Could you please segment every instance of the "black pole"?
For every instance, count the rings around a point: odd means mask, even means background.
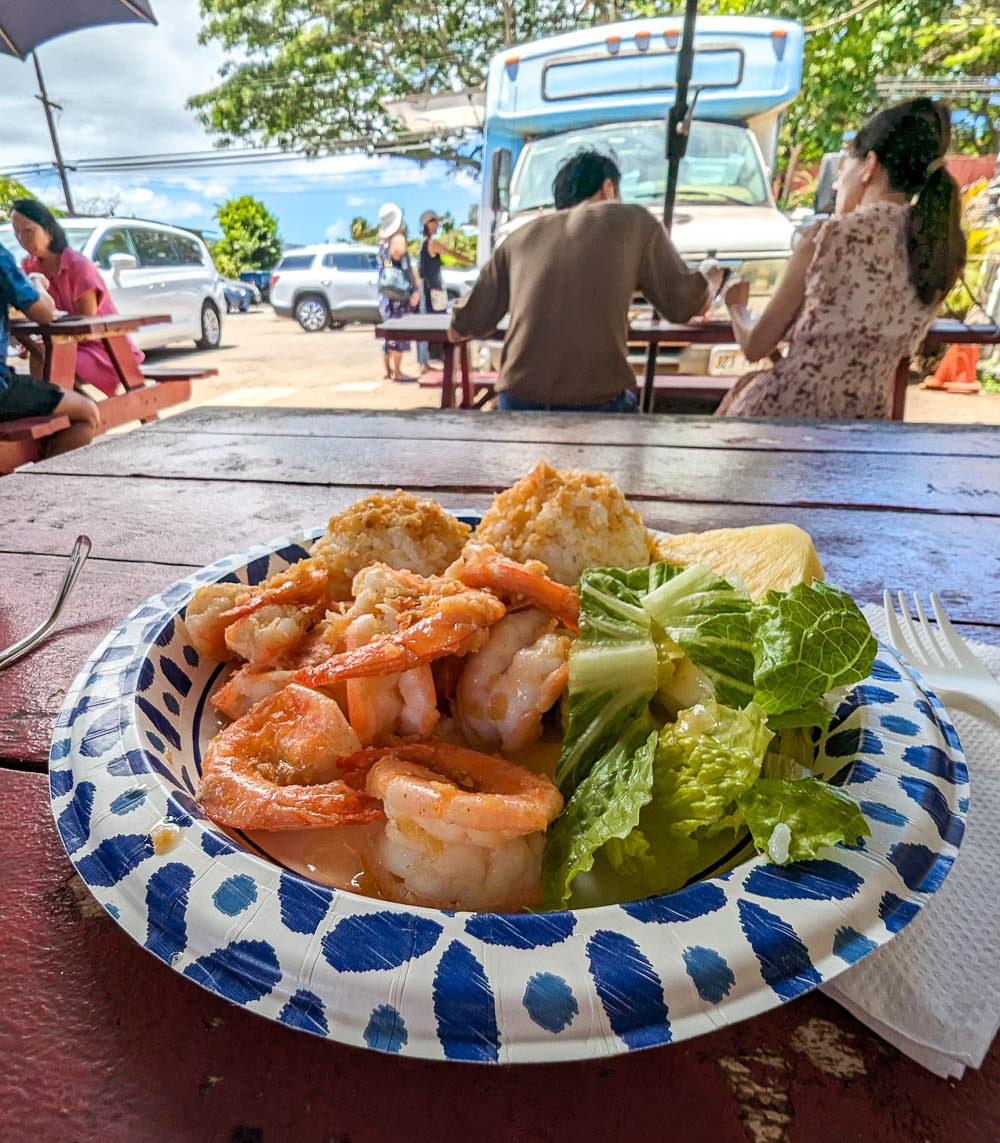
[[[697,13],[697,0],[686,0],[684,23],[677,61],[676,88],[676,100],[667,117],[667,143],[666,147],[667,175],[663,217],[664,225],[667,229],[671,228],[679,171],[679,164],[685,153],[687,144],[688,91],[693,65],[695,20]]]
[[[62,156],[52,112],[52,108],[61,109],[59,105],[49,100],[45,86],[37,52],[31,52],[39,85],[40,95],[36,96],[43,104],[56,162],[56,166],[62,183],[67,210],[71,215],[74,211],[66,168]]]

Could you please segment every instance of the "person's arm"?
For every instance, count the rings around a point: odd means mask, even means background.
[[[816,248],[818,225],[803,231],[776,290],[759,319],[754,319],[747,309],[749,297],[749,283],[742,279],[735,279],[726,287],[724,298],[730,313],[735,336],[745,356],[751,361],[761,360],[773,354],[796,318],[805,296],[806,280]]]
[[[475,265],[475,261],[447,246],[435,238],[431,238],[428,242],[428,250],[431,255],[443,255],[451,258],[467,266],[471,266]]]
[[[684,322],[703,311],[710,299],[710,289],[705,277],[697,270],[690,270],[670,241],[663,227],[656,222],[645,248],[639,269],[639,288],[661,316],[669,321]]]
[[[55,319],[56,309],[50,297],[46,294],[39,297],[25,309],[21,311],[31,320],[41,325],[50,325]]]
[[[451,313],[451,322],[448,332],[449,340],[455,342],[477,337],[482,338],[491,334],[508,311],[510,295],[508,249],[505,244],[496,250],[490,260],[483,268],[472,290],[454,304]]]
[[[76,298],[76,314],[79,316],[96,316],[98,312],[98,301],[96,289],[90,289],[85,291]]]

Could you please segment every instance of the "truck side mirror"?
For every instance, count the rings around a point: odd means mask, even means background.
[[[817,187],[815,192],[813,209],[815,214],[829,215],[833,213],[835,208],[836,196],[834,185],[840,168],[844,152],[823,154],[817,178]]]
[[[490,181],[491,195],[491,204],[493,212],[505,211],[509,204],[509,199],[511,168],[511,153],[508,149],[500,148],[493,152],[491,163]]]
[[[138,264],[137,260],[133,255],[123,252],[117,252],[110,255],[108,259],[113,278],[117,281],[122,271],[129,270],[137,268]]]

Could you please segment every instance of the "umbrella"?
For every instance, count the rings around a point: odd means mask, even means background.
[[[149,0],[36,0],[32,5],[20,0],[0,0],[0,52],[24,60],[30,52],[33,56],[40,92],[39,98],[43,104],[68,210],[73,210],[68,182],[51,111],[59,106],[49,100],[35,48],[40,44],[58,36],[81,28],[113,23],[136,22],[157,23]]]
[[[663,217],[665,227],[669,230],[671,226],[680,162],[685,153],[688,139],[688,117],[689,113],[688,90],[693,66],[694,46],[694,29],[697,12],[697,0],[686,0],[685,17],[676,70],[676,96],[674,105],[668,113],[666,155],[668,164]]]

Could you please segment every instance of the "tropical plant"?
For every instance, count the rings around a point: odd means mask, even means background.
[[[224,276],[238,277],[242,271],[271,268],[282,254],[277,221],[260,201],[248,194],[219,204],[216,209],[216,215],[224,236],[212,246],[212,255],[217,267]]]

